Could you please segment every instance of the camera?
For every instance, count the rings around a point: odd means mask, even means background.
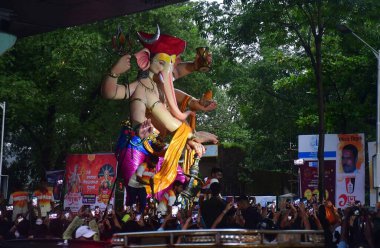
[[[308,210],[310,215],[313,215],[314,213],[314,208],[311,208]]]
[[[38,198],[34,196],[33,198],[32,196],[32,205],[33,207],[37,207],[38,203]]]
[[[64,216],[67,220],[68,218],[69,220],[70,214],[69,212],[65,212],[64,215]]]
[[[49,219],[57,219],[58,216],[57,213],[49,213]]]
[[[197,222],[198,216],[198,211],[193,211],[192,214],[192,222],[195,223]]]
[[[113,205],[111,204],[107,206],[107,213],[108,215],[112,214]]]
[[[95,210],[94,208],[95,212],[96,215],[100,213],[100,209],[99,206],[95,206]]]
[[[179,208],[177,207],[179,206],[172,206],[172,213],[171,211],[172,217],[176,217],[178,213]]]

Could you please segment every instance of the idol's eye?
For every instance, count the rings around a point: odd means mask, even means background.
[[[166,62],[162,60],[160,60],[159,63],[160,65],[164,66]]]

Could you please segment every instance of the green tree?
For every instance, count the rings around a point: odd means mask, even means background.
[[[339,120],[334,119],[336,109],[340,110],[338,115],[343,115],[351,109],[347,106],[341,107],[349,97],[353,105],[359,102],[355,100],[357,94],[365,90],[356,91],[358,86],[340,84],[342,75],[330,75],[331,70],[339,70],[335,55],[339,53],[339,40],[336,36],[335,25],[340,22],[345,21],[359,23],[374,23],[374,11],[379,4],[374,1],[347,2],[325,1],[295,1],[225,1],[226,5],[222,6],[215,3],[206,3],[197,7],[199,13],[195,19],[206,35],[225,50],[225,55],[236,61],[240,61],[242,66],[246,69],[256,73],[249,75],[257,91],[262,91],[273,96],[272,101],[276,104],[270,104],[256,94],[253,89],[239,84],[239,78],[248,79],[243,76],[235,79],[231,85],[233,91],[241,96],[245,93],[253,98],[247,98],[252,105],[245,102],[241,104],[242,112],[247,122],[253,127],[258,123],[261,129],[253,131],[257,144],[265,144],[265,140],[273,141],[274,137],[263,130],[273,130],[278,140],[286,133],[278,133],[278,127],[274,122],[282,117],[281,123],[289,117],[289,122],[284,123],[299,134],[303,129],[294,129],[292,114],[287,103],[293,103],[293,117],[298,111],[298,116],[295,123],[305,130],[311,130],[318,124],[319,142],[318,157],[321,167],[320,173],[323,174],[323,154],[325,126],[325,111],[330,109],[328,129],[334,131]],[[371,102],[371,96],[362,94],[361,102],[367,103]],[[353,95],[340,95],[343,87],[353,92]],[[266,124],[274,128],[263,127],[262,121],[270,119],[265,114],[274,117]],[[322,66],[322,57],[327,56],[323,63],[328,65],[325,70]],[[290,63],[297,67],[291,68],[282,62]],[[339,124],[344,127],[349,121],[344,120]],[[335,48],[331,51],[322,48],[330,48],[331,44]],[[295,95],[292,90],[296,89],[301,94]],[[279,149],[274,155],[282,157]],[[326,96],[324,87],[327,87],[329,95]],[[309,100],[315,98],[316,105]],[[362,112],[362,116],[367,114],[368,110]],[[347,80],[348,70],[343,79]],[[325,37],[329,38],[324,46]],[[324,183],[320,181],[320,190]],[[303,105],[297,104],[300,99]],[[257,150],[257,145],[251,151]],[[259,67],[259,71],[252,67]],[[273,107],[281,104],[281,107]],[[267,75],[273,73],[272,77]],[[264,109],[269,106],[273,108]],[[261,104],[261,106],[251,106]]]

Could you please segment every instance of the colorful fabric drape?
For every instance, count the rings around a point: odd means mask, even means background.
[[[175,179],[177,175],[177,166],[183,150],[186,144],[189,134],[192,130],[186,123],[182,123],[182,125],[176,130],[174,135],[171,141],[165,154],[164,161],[161,167],[159,172],[153,177],[154,183],[154,191],[155,193],[163,190],[167,188]],[[148,195],[152,191],[148,185],[146,188]]]

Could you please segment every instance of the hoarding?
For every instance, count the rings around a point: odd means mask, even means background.
[[[72,154],[67,157],[66,161],[65,184],[65,189],[64,206],[65,208],[69,207],[73,212],[78,212],[82,205],[98,206],[103,210],[105,209],[109,199],[111,198],[110,203],[113,205],[114,197],[110,196],[113,184],[115,181],[117,173],[116,168],[117,163],[114,154]]]

